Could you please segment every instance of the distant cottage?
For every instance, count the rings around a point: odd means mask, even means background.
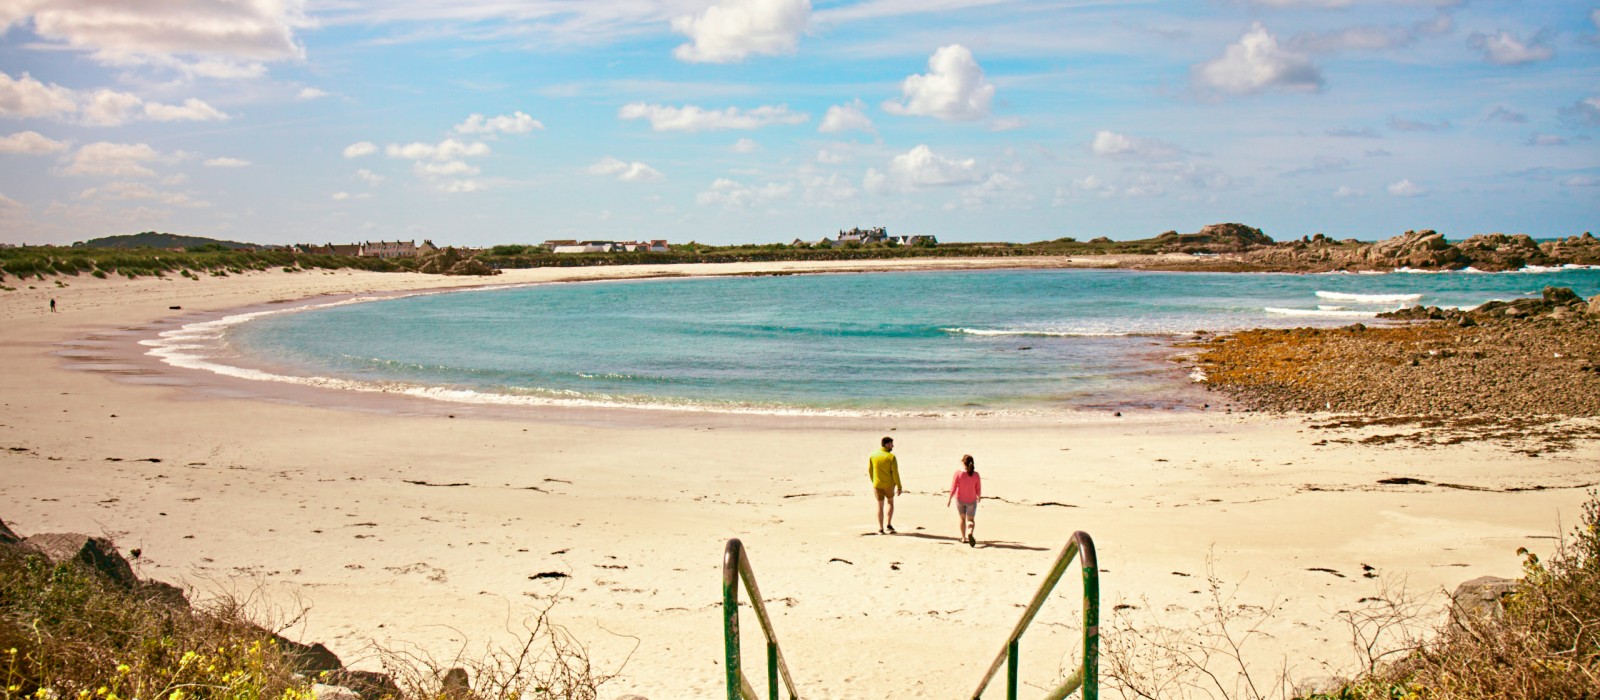
[[[670,252],[668,240],[658,239],[646,242],[634,241],[619,242],[607,241],[549,240],[544,242],[543,247],[557,254],[632,252]]]
[[[408,258],[438,250],[430,240],[425,239],[419,247],[414,241],[383,241],[336,245],[331,243],[323,245],[305,244],[291,246],[293,251],[299,253],[331,255],[354,257],[374,257],[383,259]]]
[[[832,248],[850,244],[867,245],[877,243],[886,243],[898,245],[937,245],[936,236],[927,235],[890,236],[883,226],[868,229],[854,228],[847,230],[840,230],[834,239],[824,238],[814,242],[808,242],[797,238],[790,244],[797,247],[806,246],[817,248]]]

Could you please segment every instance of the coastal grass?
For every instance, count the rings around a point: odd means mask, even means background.
[[[272,634],[250,622],[238,601],[224,598],[198,609],[175,606],[157,596],[126,589],[88,568],[70,563],[57,565],[21,547],[0,546],[0,697],[110,700],[133,698],[312,699],[310,680],[296,677],[288,660],[272,641]]]
[[[407,268],[398,262],[370,257],[301,254],[286,250],[233,250],[204,246],[189,250],[53,247],[25,247],[0,249],[0,278],[44,280],[48,277],[73,277],[86,274],[98,278],[120,275],[127,278],[158,277],[174,274],[196,279],[198,272],[216,276],[274,269],[352,269],[378,271],[399,271]]]
[[[602,685],[616,674],[596,667],[583,644],[550,619],[548,606],[520,631],[516,642],[502,647],[489,646],[479,658],[441,662],[422,654],[378,648],[374,652],[390,682],[374,684],[370,675],[356,678],[341,671],[310,671],[298,666],[294,651],[279,643],[273,631],[258,622],[261,606],[235,596],[221,596],[195,608],[172,603],[170,593],[157,595],[151,586],[129,589],[74,561],[55,564],[24,546],[0,545],[0,700],[315,700],[319,683],[361,686],[365,700],[504,700],[528,698],[551,700],[595,700]],[[292,620],[274,626],[280,629],[294,624]]]
[[[1456,613],[1443,623],[1434,638],[1393,663],[1377,667],[1331,691],[1307,696],[1307,700],[1369,700],[1397,698],[1427,700],[1586,700],[1600,697],[1600,495],[1591,490],[1579,523],[1546,563],[1524,549],[1524,575],[1504,604],[1503,614],[1486,616]]]
[[[1354,674],[1317,683],[1318,688],[1305,688],[1290,677],[1291,659],[1273,661],[1256,651],[1273,643],[1266,630],[1277,607],[1238,605],[1231,588],[1208,573],[1210,599],[1193,619],[1175,621],[1140,615],[1138,606],[1118,605],[1104,629],[1101,671],[1103,692],[1129,700],[1528,700],[1593,700],[1600,697],[1600,493],[1590,491],[1577,525],[1546,562],[1523,549],[1524,574],[1496,612],[1488,613],[1454,606],[1443,612],[1389,586],[1340,615],[1358,665]]]

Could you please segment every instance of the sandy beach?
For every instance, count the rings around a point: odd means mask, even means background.
[[[112,536],[146,577],[254,596],[267,614],[306,609],[287,637],[326,644],[352,666],[378,670],[372,645],[413,650],[441,660],[479,656],[485,643],[510,644],[522,622],[543,608],[585,642],[600,669],[620,669],[601,697],[696,698],[722,694],[721,570],[724,542],[738,536],[747,547],[799,690],[809,698],[951,697],[969,695],[1070,532],[1089,531],[1099,549],[1104,630],[1115,613],[1185,624],[1208,605],[1207,569],[1227,584],[1234,605],[1282,607],[1247,649],[1253,661],[1311,679],[1350,669],[1355,660],[1340,614],[1388,587],[1439,601],[1441,592],[1475,576],[1520,574],[1519,546],[1547,554],[1600,474],[1600,444],[1533,456],[1482,442],[1422,449],[1325,440],[1363,434],[1312,429],[1306,420],[1208,410],[1089,415],[1042,424],[920,419],[805,420],[619,410],[482,411],[447,404],[281,393],[157,366],[138,357],[137,340],[193,320],[273,302],[451,287],[635,276],[943,267],[1016,267],[1016,259],[516,270],[490,279],[365,272],[267,272],[221,278],[8,280],[0,299],[0,518],[21,534],[73,531]],[[1073,668],[1079,593],[1071,575],[1024,640],[1022,679],[1039,688]],[[897,536],[878,536],[864,461],[883,435],[894,435],[906,489],[895,518]],[[974,454],[985,481],[976,548],[957,544],[956,514],[942,500],[961,454]],[[1392,476],[1468,485],[1482,490],[1377,483]],[[1029,265],[1092,266],[1100,262],[1045,259]]]

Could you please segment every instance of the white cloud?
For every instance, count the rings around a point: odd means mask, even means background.
[[[875,129],[872,121],[865,113],[865,105],[859,99],[849,104],[830,106],[819,125],[818,131],[822,133],[836,133],[854,130],[875,133]]]
[[[654,131],[681,131],[694,132],[714,130],[750,130],[776,124],[800,124],[810,119],[808,114],[790,112],[787,105],[763,106],[746,111],[733,107],[722,110],[708,110],[695,106],[674,107],[641,103],[630,103],[620,109],[618,115],[621,120],[648,119]]]
[[[856,200],[860,193],[854,185],[843,177],[835,173],[824,176],[807,176],[802,182],[804,189],[803,199],[809,207],[833,207],[845,202]]]
[[[820,149],[816,155],[816,159],[819,163],[828,164],[837,164],[845,162],[847,159],[844,155],[825,149]]]
[[[697,195],[696,201],[700,206],[721,205],[727,209],[746,209],[789,197],[794,189],[792,184],[770,182],[760,187],[756,187],[725,178],[717,178],[708,189]]]
[[[1310,164],[1284,171],[1282,177],[1295,177],[1305,175],[1312,175],[1342,172],[1350,168],[1351,163],[1347,158],[1319,155],[1314,157]]]
[[[1441,120],[1437,122],[1422,122],[1391,116],[1387,123],[1392,130],[1403,132],[1424,132],[1433,133],[1442,132],[1450,129],[1451,125],[1448,120]]]
[[[141,163],[161,158],[160,154],[146,144],[119,144],[107,142],[96,142],[81,147],[72,157],[69,163],[61,172],[67,175],[95,175],[152,177],[156,174]]]
[[[885,174],[869,168],[863,183],[866,189],[879,193],[891,190],[909,191],[923,188],[962,185],[977,183],[981,178],[976,159],[955,160],[938,155],[925,145],[919,145],[906,153],[895,156],[891,161]]]
[[[99,126],[117,126],[126,123],[143,103],[142,99],[132,94],[119,92],[107,89],[94,91],[82,106],[82,119],[84,123]]]
[[[1536,146],[1559,146],[1568,144],[1567,139],[1558,135],[1539,133],[1530,137],[1529,144]]]
[[[228,157],[219,157],[204,161],[204,165],[208,167],[217,167],[232,168],[245,167],[251,165],[251,161]]]
[[[1311,92],[1320,90],[1323,85],[1323,78],[1318,68],[1304,55],[1281,47],[1275,38],[1260,23],[1256,23],[1237,43],[1228,46],[1221,57],[1194,67],[1194,77],[1202,86],[1236,95],[1254,94],[1271,89]]]
[[[310,25],[303,12],[303,0],[251,0],[228,2],[189,1],[171,2],[118,2],[106,0],[24,0],[23,7],[0,15],[0,22],[11,23],[30,17],[33,31],[44,39],[94,53],[97,60],[117,65],[144,57],[170,58],[175,55],[209,56],[213,64],[225,59],[273,60],[303,58],[303,50],[294,40],[293,29]]]
[[[1353,127],[1339,127],[1326,130],[1326,134],[1331,137],[1340,138],[1369,138],[1373,139],[1382,138],[1381,134],[1375,129],[1368,127],[1355,128]]]
[[[158,202],[165,205],[195,208],[210,206],[207,202],[196,200],[186,194],[160,191],[142,183],[120,181],[109,183],[101,187],[87,189],[80,193],[79,197],[85,199],[120,200],[141,200]]]
[[[0,116],[19,118],[48,117],[72,113],[78,109],[72,90],[54,84],[46,85],[24,73],[17,80],[0,71]]]
[[[1600,94],[1574,103],[1562,108],[1558,111],[1565,120],[1584,126],[1600,126]]]
[[[1345,185],[1342,185],[1333,192],[1334,198],[1345,199],[1358,198],[1366,196],[1366,191]]]
[[[476,175],[481,172],[479,168],[458,160],[450,160],[441,162],[416,162],[413,170],[419,175],[427,177],[471,175]]]
[[[963,204],[969,208],[979,208],[993,205],[1012,207],[1027,207],[1035,201],[1035,196],[1026,192],[1023,184],[1014,178],[1002,173],[996,172],[980,183],[963,191],[962,196]]]
[[[176,106],[153,103],[144,104],[144,111],[146,116],[157,121],[210,121],[227,119],[228,115],[198,99],[189,98],[180,106]]]
[[[611,176],[623,181],[633,182],[658,180],[664,178],[661,173],[648,165],[641,162],[627,162],[608,156],[585,169],[589,174],[604,176]]]
[[[968,49],[956,43],[937,49],[928,61],[929,73],[909,76],[902,82],[902,101],[888,100],[882,107],[892,114],[930,116],[945,120],[968,121],[981,119],[988,116],[995,88],[986,82],[982,70]]]
[[[306,101],[313,100],[328,96],[330,93],[314,87],[304,87],[296,94],[295,99],[301,101]]]
[[[440,192],[453,194],[460,193],[468,193],[482,191],[486,188],[478,182],[473,180],[457,180],[441,185],[438,189]]]
[[[991,121],[988,127],[989,131],[998,133],[1022,129],[1027,126],[1027,122],[1019,118],[1004,118]]]
[[[679,46],[673,52],[675,57],[686,62],[728,63],[740,61],[750,55],[778,55],[794,53],[800,36],[811,20],[811,0],[722,0],[697,15],[687,15],[674,18],[671,23],[672,31],[689,37],[690,42]]]
[[[1177,147],[1160,141],[1133,137],[1106,130],[1098,131],[1090,145],[1091,152],[1098,156],[1158,159],[1176,156],[1181,151]]]
[[[1482,52],[1487,60],[1498,65],[1517,65],[1547,60],[1554,56],[1554,50],[1543,43],[1543,34],[1537,34],[1526,42],[1508,32],[1502,32],[1492,35],[1476,33],[1468,37],[1468,46]]]
[[[1408,179],[1404,179],[1388,186],[1387,190],[1392,196],[1407,197],[1416,197],[1427,193],[1426,189],[1414,183]]]
[[[376,185],[382,183],[386,178],[371,171],[372,170],[364,169],[357,169],[356,176],[357,177],[370,185]]]
[[[350,193],[342,191],[331,193],[331,198],[335,201],[343,201],[347,200],[351,197]]]
[[[346,147],[343,151],[344,158],[356,158],[365,156],[376,152],[377,148],[373,143],[364,141],[352,144]]]
[[[447,139],[437,144],[431,144],[416,142],[404,145],[390,144],[386,147],[386,152],[389,157],[416,160],[433,160],[448,161],[470,156],[480,156],[488,154],[490,150],[488,146],[481,142],[466,143],[452,139]]]
[[[1561,184],[1568,187],[1595,187],[1600,186],[1600,176],[1581,174],[1569,177],[1561,180]]]
[[[1506,123],[1526,123],[1530,120],[1526,114],[1513,111],[1503,106],[1499,106],[1485,118],[1485,122],[1496,121]]]
[[[1356,50],[1380,50],[1404,47],[1416,42],[1416,33],[1404,27],[1392,26],[1357,26],[1324,33],[1310,32],[1294,36],[1286,44],[1293,50],[1317,53],[1327,53]]]
[[[59,152],[68,148],[68,143],[51,139],[33,131],[23,131],[0,139],[0,153],[33,154],[43,154]]]
[[[731,150],[738,153],[752,153],[759,149],[759,144],[751,138],[740,138],[731,146]]]
[[[1072,185],[1075,189],[1103,197],[1109,197],[1116,194],[1116,188],[1095,175],[1089,175],[1082,178],[1073,179]]]
[[[544,124],[519,110],[510,115],[503,115],[487,118],[480,114],[473,113],[462,123],[454,127],[455,132],[465,134],[490,134],[494,133],[515,134],[524,134],[536,130],[544,130]]]
[[[11,210],[26,209],[26,207],[20,203],[0,193],[0,210]]]

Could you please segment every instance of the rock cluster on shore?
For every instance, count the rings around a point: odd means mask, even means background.
[[[1419,322],[1387,327],[1352,326],[1332,329],[1253,330],[1201,341],[1197,362],[1206,375],[1206,387],[1226,393],[1249,408],[1282,412],[1329,412],[1373,417],[1418,416],[1447,418],[1548,419],[1600,416],[1600,304],[1585,301],[1567,288],[1546,288],[1542,298],[1490,303],[1469,311],[1416,307],[1385,315],[1391,318]]]
[[[1321,235],[1277,243],[1257,229],[1237,224],[1213,224],[1194,234],[1166,233],[1149,240],[1163,253],[1199,253],[1223,258],[1204,262],[1203,266],[1237,269],[1313,272],[1338,271],[1385,271],[1403,268],[1430,270],[1457,270],[1506,271],[1532,266],[1600,265],[1600,240],[1589,233],[1541,243],[1526,234],[1477,234],[1457,243],[1450,243],[1442,234],[1431,230],[1408,231],[1398,236],[1368,244],[1351,239],[1337,240]]]

